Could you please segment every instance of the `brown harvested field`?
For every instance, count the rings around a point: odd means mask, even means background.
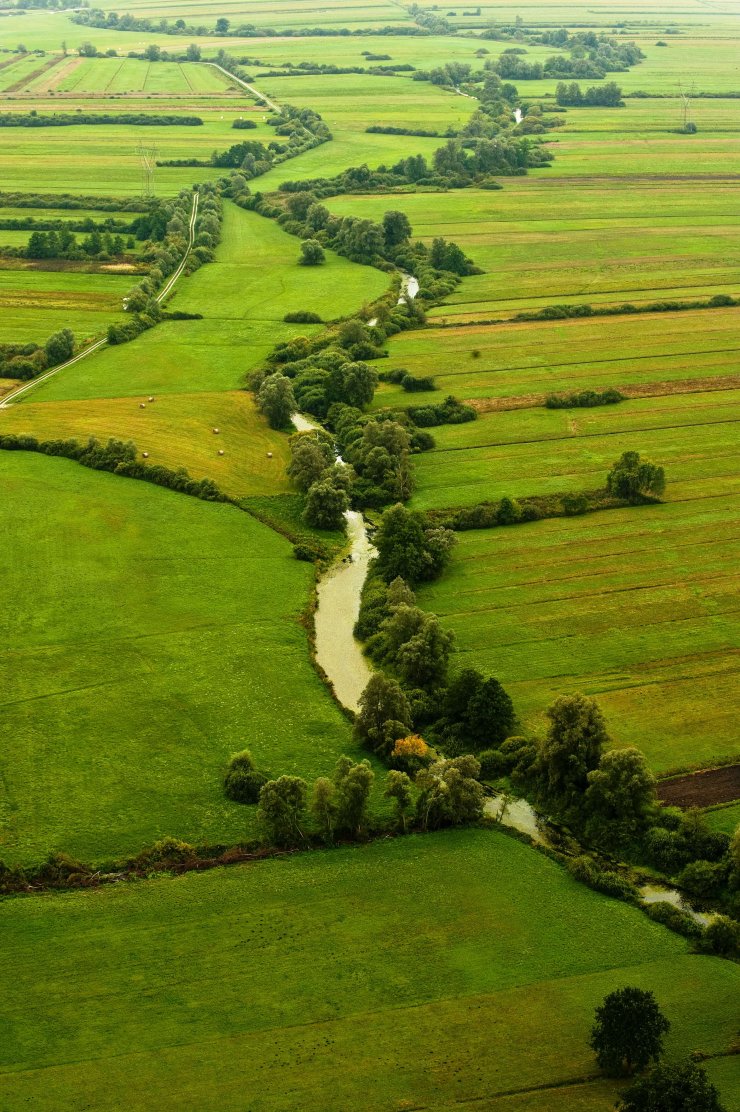
[[[695,807],[703,808],[740,799],[740,764],[702,771],[658,782],[658,794],[661,801],[668,804],[684,808]]]
[[[740,374],[722,377],[714,376],[675,381],[644,384],[636,384],[619,388],[620,392],[627,398],[644,398],[735,389],[740,388]],[[479,413],[485,413],[506,410],[539,407],[544,406],[547,394],[532,394],[516,397],[465,399],[465,403],[473,407]]]

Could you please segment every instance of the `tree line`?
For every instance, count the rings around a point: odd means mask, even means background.
[[[89,125],[181,126],[199,126],[203,124],[202,118],[195,116],[167,115],[157,115],[141,113],[57,113],[50,115],[39,115],[35,109],[27,113],[0,113],[0,127],[55,127]]]

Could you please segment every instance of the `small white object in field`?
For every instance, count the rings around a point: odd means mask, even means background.
[[[153,396],[150,396],[148,399],[149,403],[151,403],[155,400]]]
[[[218,455],[221,456],[225,455],[224,454],[224,450],[223,449],[219,449],[218,451]]]
[[[146,407],[146,403],[142,402],[141,404],[140,402],[140,408],[142,408],[142,409]]]
[[[218,434],[220,433],[220,429],[214,427],[212,431],[213,431],[214,434]]]
[[[267,454],[267,458],[270,459],[274,458],[273,457],[273,453],[272,452],[268,452]]]
[[[145,451],[146,452],[142,452],[143,459],[144,458],[149,458],[149,453]]]

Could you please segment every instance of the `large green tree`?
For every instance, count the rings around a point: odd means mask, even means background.
[[[662,1053],[664,1037],[670,1029],[670,1023],[662,1014],[652,993],[635,987],[626,987],[610,993],[596,1010],[594,1026],[591,1033],[590,1046],[595,1051],[599,1067],[610,1076],[630,1076],[645,1069],[650,1063],[658,1060]]]
[[[666,483],[664,469],[644,459],[636,451],[627,451],[615,462],[607,477],[607,490],[617,497],[632,502],[638,502],[646,498],[659,498],[664,492]]]
[[[623,849],[640,838],[649,825],[652,810],[656,801],[656,788],[655,779],[642,752],[635,747],[608,751],[601,758],[598,768],[587,774],[588,785],[584,800],[587,816],[587,830],[590,838],[612,851]]]
[[[288,427],[292,415],[297,409],[291,381],[288,377],[278,373],[274,373],[265,378],[258,392],[257,399],[259,407],[273,428],[282,429]]]
[[[296,846],[306,839],[304,831],[306,811],[307,785],[303,779],[293,776],[282,776],[278,779],[269,781],[262,787],[259,798],[258,818],[270,843],[277,846]]]
[[[674,1063],[659,1063],[646,1075],[636,1080],[624,1093],[614,1106],[622,1112],[725,1112],[716,1087],[710,1082],[704,1069],[690,1061]]]
[[[375,750],[381,750],[397,739],[389,736],[388,727],[397,723],[404,727],[404,732],[397,735],[401,736],[410,732],[412,725],[411,710],[407,699],[398,682],[380,673],[375,673],[369,681],[359,700],[359,710],[356,720],[356,731],[360,739]]]
[[[609,740],[603,716],[594,700],[581,694],[558,697],[547,710],[549,726],[545,739],[540,743],[538,765],[542,795],[552,804],[563,810],[579,804],[588,784],[588,774],[597,768],[604,748]]]

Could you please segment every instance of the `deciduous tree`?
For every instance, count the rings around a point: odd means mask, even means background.
[[[590,1046],[595,1051],[600,1068],[610,1076],[629,1076],[646,1068],[650,1062],[657,1061],[662,1053],[664,1037],[670,1029],[670,1024],[661,1012],[652,993],[638,988],[625,987],[608,995],[596,1010],[594,1026],[591,1033]]]

